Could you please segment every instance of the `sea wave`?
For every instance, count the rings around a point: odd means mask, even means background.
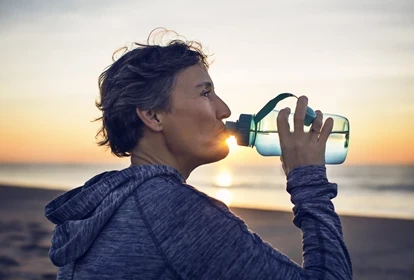
[[[405,185],[401,184],[403,185],[386,185],[370,186],[366,186],[370,189],[375,191],[386,192],[384,191],[399,192],[414,193],[414,185],[410,184]]]

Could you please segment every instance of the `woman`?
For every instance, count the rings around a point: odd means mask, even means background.
[[[107,172],[96,176],[79,188],[74,189],[52,201],[45,209],[47,218],[57,225],[53,235],[50,258],[58,268],[58,279],[352,279],[351,261],[343,240],[340,221],[330,200],[336,196],[336,184],[328,182],[324,165],[325,144],[334,124],[331,118],[322,123],[322,114],[319,110],[309,133],[303,131],[307,98],[303,96],[298,99],[294,117],[294,133],[290,132],[288,121],[289,109],[281,110],[277,119],[283,155],[283,167],[287,176],[287,189],[294,204],[294,224],[303,231],[304,263],[300,266],[262,240],[223,204],[185,183],[193,170],[199,166],[226,158],[229,151],[225,141],[228,136],[222,120],[230,116],[230,110],[214,91],[214,84],[209,75],[206,57],[197,44],[176,40],[165,46],[139,44],[116,61],[100,76],[100,101],[96,104],[102,111],[101,145],[108,145],[116,156],[131,156],[131,166],[124,170]]]

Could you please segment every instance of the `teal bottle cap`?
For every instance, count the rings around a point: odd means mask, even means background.
[[[230,121],[226,121],[226,129],[231,135],[235,136],[237,140],[237,144],[241,146],[249,146],[250,142],[250,130],[253,116],[248,114],[241,114],[238,121],[234,122]]]

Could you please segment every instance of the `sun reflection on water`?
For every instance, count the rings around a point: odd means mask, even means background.
[[[230,173],[226,171],[222,171],[216,178],[216,185],[222,187],[230,187],[232,184],[232,177]]]
[[[226,204],[228,206],[230,206],[233,199],[233,195],[232,192],[227,189],[220,189],[218,190],[217,191],[215,197],[219,200]]]

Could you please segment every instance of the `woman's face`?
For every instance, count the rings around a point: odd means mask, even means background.
[[[228,107],[216,94],[214,90],[214,85],[205,67],[201,64],[197,64],[184,70],[178,74],[176,81],[171,94],[171,112],[163,117],[163,130],[168,148],[177,159],[179,161],[194,168],[200,165],[220,160],[226,157],[229,153],[229,149],[225,141],[228,135],[225,130],[225,126],[222,120],[229,117],[231,113]]]

